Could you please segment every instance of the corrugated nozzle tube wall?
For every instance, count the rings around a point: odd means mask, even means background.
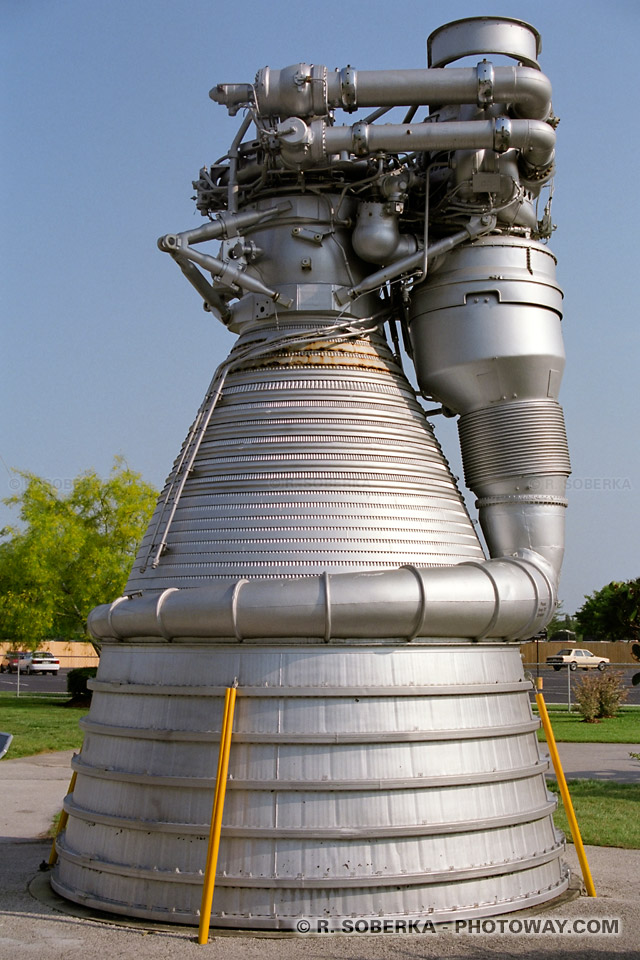
[[[429,39],[430,69],[377,73],[302,64],[259,72],[255,84],[218,84],[212,99],[246,115],[224,161],[201,172],[195,187],[205,226],[159,239],[211,312],[240,337],[228,358],[219,366],[166,483],[122,596],[94,609],[88,624],[102,651],[72,796],[51,885],[65,898],[114,913],[197,925],[226,689],[237,684],[237,702],[212,917],[214,927],[286,930],[339,929],[345,918],[445,921],[531,907],[558,896],[569,884],[545,775],[518,644],[544,629],[555,609],[564,542],[564,495],[569,462],[558,392],[564,364],[555,258],[545,245],[551,219],[537,220],[537,199],[554,172],[555,125],[549,83],[536,66],[540,37],[531,26],[508,18],[475,18],[444,26]],[[487,554],[415,390],[401,368],[401,334],[429,407],[458,416],[466,480],[476,497]],[[360,106],[415,106],[407,124],[375,124],[382,111],[352,126],[333,124],[330,114]],[[515,58],[514,67],[447,65],[477,51]],[[197,245],[213,241],[220,249],[206,253]]]
[[[566,477],[570,472],[570,463],[562,408],[556,401],[545,399],[506,403],[471,412],[460,417],[458,424],[466,484],[473,491],[493,482],[529,475],[547,476],[556,475]]]

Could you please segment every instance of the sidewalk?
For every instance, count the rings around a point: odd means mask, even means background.
[[[7,757],[0,762],[0,842],[7,839],[30,839],[46,836],[57,813],[61,811],[72,773],[70,764],[75,751],[58,752],[10,760],[10,749]]]
[[[640,744],[604,743],[569,743],[559,742],[557,746],[566,779],[591,779],[640,784],[640,761],[630,758],[630,752],[640,753]],[[543,758],[549,758],[547,744],[540,743],[540,753]],[[550,765],[549,776],[556,778],[551,764]]]

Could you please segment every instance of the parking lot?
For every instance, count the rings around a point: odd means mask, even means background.
[[[595,674],[599,676],[604,675],[596,670],[584,670],[568,671],[565,667],[558,671],[545,665],[540,665],[539,674],[543,680],[543,693],[547,704],[568,704],[569,685],[570,683],[572,703],[574,701],[573,690],[583,676]],[[640,664],[634,667],[619,666],[614,664],[607,667],[605,674],[610,673],[622,674],[624,686],[628,693],[628,697],[625,703],[631,705],[640,705],[640,686],[633,687],[632,679],[635,674],[640,672]],[[525,672],[535,679],[538,673],[535,665],[526,665]]]
[[[66,679],[69,668],[61,668],[56,676],[37,674],[21,674],[19,680],[21,693],[43,693],[51,694],[67,692]],[[16,673],[5,673],[0,674],[0,691],[9,692],[17,692],[18,678]]]

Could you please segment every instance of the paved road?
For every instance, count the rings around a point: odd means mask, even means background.
[[[66,677],[69,669],[60,669],[59,673],[55,676],[36,674],[30,675],[20,674],[20,690],[26,692],[66,693]],[[0,691],[16,691],[18,680],[17,674],[5,673],[0,674]]]
[[[540,674],[543,679],[543,690],[547,704],[566,704],[568,700],[568,679],[571,685],[571,698],[574,703],[574,688],[581,678],[592,671],[579,670],[569,673],[569,679],[566,670],[556,671],[545,665],[540,667]],[[22,675],[20,679],[20,689],[26,693],[65,693],[67,669],[61,669],[56,677],[40,675]],[[636,667],[612,667],[611,669],[623,674],[625,687],[628,692],[627,704],[640,705],[640,685],[635,687],[631,683],[632,676],[640,671],[640,665]],[[0,691],[15,691],[17,686],[17,675],[4,673],[0,675]],[[535,678],[537,671],[535,665],[525,665],[525,671]],[[532,690],[532,700],[535,695]]]
[[[543,680],[543,691],[547,704],[567,704],[569,694],[568,687],[570,683],[571,691],[571,702],[575,703],[574,690],[575,686],[586,675],[596,673],[600,675],[599,671],[587,670],[568,671],[564,669],[557,671],[545,665],[540,667],[540,675]],[[614,665],[606,671],[622,674],[624,686],[628,693],[628,697],[625,702],[630,705],[640,705],[640,685],[634,687],[631,682],[634,675],[640,672],[640,664],[636,667],[618,667]],[[535,678],[537,673],[535,665],[525,665],[525,671]],[[532,697],[536,694],[532,692]]]

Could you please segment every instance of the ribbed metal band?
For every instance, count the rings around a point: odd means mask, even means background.
[[[522,475],[569,475],[571,471],[563,413],[559,404],[552,400],[532,400],[495,405],[461,416],[459,422],[459,430],[466,484],[472,490],[483,484]]]
[[[461,869],[450,868],[426,874],[422,872],[414,874],[400,873],[363,878],[359,876],[341,878],[341,887],[361,889],[392,886],[397,887],[458,881],[474,878],[481,878],[525,870],[547,863],[557,858],[560,846],[530,857],[525,861],[506,861],[502,863]],[[104,872],[172,884],[183,883],[202,886],[202,873],[179,873],[126,866],[101,860],[99,869]],[[227,875],[216,879],[216,886],[243,888],[295,889],[295,881],[287,877],[257,877],[243,875]],[[92,870],[96,870],[96,864],[91,858],[76,855],[62,842],[58,841],[56,845],[59,856],[63,856],[67,861]],[[335,889],[336,879],[332,877],[306,879],[305,884],[306,889]]]
[[[426,776],[391,779],[316,780],[241,780],[237,778],[229,779],[227,790],[251,791],[316,792],[369,791],[418,790],[475,784],[500,783],[512,780],[523,779],[547,772],[549,765],[548,761],[542,761],[534,766],[444,776]],[[72,769],[82,775],[124,784],[182,789],[211,790],[215,785],[215,778],[181,777],[160,777],[149,774],[137,774],[89,766],[76,758],[72,763]],[[90,821],[123,825],[123,819],[98,813],[94,810],[85,810],[67,799],[64,804],[67,812]],[[179,830],[188,828],[192,832],[208,832],[209,824],[163,824],[153,820],[154,831],[174,827]],[[133,820],[128,826],[138,829],[145,829],[145,821]]]
[[[400,731],[377,731],[353,733],[234,733],[234,743],[323,744],[367,744],[420,742],[485,739],[515,736],[536,731],[540,725],[538,718],[517,724],[461,729],[447,729]],[[142,740],[199,743],[215,743],[219,741],[219,733],[201,731],[149,729],[109,725],[82,718],[79,723],[84,732],[109,736]]]
[[[171,501],[176,485],[168,482],[141,548],[125,591],[197,586],[207,580],[306,575],[355,570],[389,569],[407,563],[419,566],[454,565],[468,559],[484,559],[477,537],[440,447],[408,381],[393,360],[383,337],[372,335],[366,338],[270,355],[240,364],[229,371],[174,511]],[[148,561],[163,540],[168,544],[155,567]],[[253,333],[238,341],[238,350],[252,345]],[[166,518],[171,515],[171,527],[165,538]]]
[[[108,909],[114,912],[156,921],[198,925],[199,913],[187,910],[140,907],[124,901],[112,901],[108,906],[98,897],[61,882],[56,876],[51,876],[51,887],[62,896],[80,903],[87,907],[103,911]],[[267,917],[254,915],[246,916],[234,912],[223,915],[215,915],[212,922],[216,928],[241,929],[251,931],[275,929],[282,932],[300,934],[296,918]],[[568,869],[558,879],[549,880],[550,871],[543,877],[538,878],[538,891],[535,895],[517,896],[510,899],[508,909],[532,908],[562,894],[568,888],[570,876]],[[443,923],[466,918],[487,917],[503,913],[506,909],[503,901],[491,904],[484,903],[480,906],[462,909],[457,906],[453,908],[430,913],[433,923]],[[396,915],[399,928],[406,929],[414,919],[418,924],[417,931],[431,928],[425,926],[424,910],[414,914],[405,912]],[[537,873],[544,866],[533,871]]]
[[[405,697],[432,697],[512,693],[523,692],[523,682],[489,683],[410,685],[329,687],[325,686],[276,687],[260,686],[252,687],[246,686],[238,690],[237,698],[271,698],[285,696],[289,698],[309,698],[382,696]],[[160,697],[178,697],[191,698],[196,697],[223,698],[227,688],[223,686],[190,686],[186,691],[184,686],[161,684],[145,684],[89,680],[88,685],[93,692],[128,695],[139,694]]]

